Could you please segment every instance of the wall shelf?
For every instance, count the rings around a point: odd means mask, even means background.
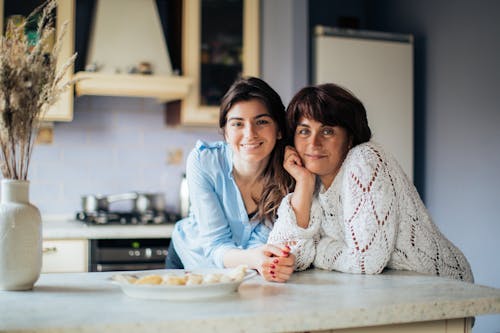
[[[180,100],[187,96],[191,88],[193,82],[191,78],[180,76],[165,76],[132,74],[114,74],[90,72],[77,72],[74,77],[77,81],[75,84],[76,96],[89,95],[137,97],[155,98],[160,102],[166,102]]]

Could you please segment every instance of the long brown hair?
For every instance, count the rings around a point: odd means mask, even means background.
[[[255,217],[260,220],[265,219],[273,223],[276,217],[277,210],[283,197],[287,194],[291,187],[292,183],[292,179],[283,167],[284,152],[286,144],[287,131],[286,126],[286,117],[285,108],[279,95],[265,82],[259,78],[251,77],[241,78],[234,82],[222,99],[220,108],[219,125],[223,135],[227,121],[227,115],[231,108],[237,103],[243,101],[258,100],[265,105],[272,119],[276,122],[278,129],[281,134],[281,138],[276,140],[276,144],[272,152],[268,163],[261,177],[263,184],[263,192],[260,198],[253,198],[258,207],[257,212]]]

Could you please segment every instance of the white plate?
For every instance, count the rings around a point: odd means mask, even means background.
[[[195,300],[222,296],[236,292],[241,283],[257,275],[257,271],[249,270],[241,281],[235,281],[224,283],[220,283],[193,285],[153,285],[143,284],[139,285],[121,281],[112,281],[112,283],[117,284],[127,296],[144,299],[175,300]],[[161,275],[168,274],[184,275],[186,270],[167,269],[167,270],[146,271],[138,273],[131,273],[135,276],[140,277],[152,274],[157,274]],[[213,273],[221,273],[225,274],[229,273],[232,269],[207,269],[205,270],[193,270],[189,272],[202,274]],[[122,273],[125,275],[128,273]]]

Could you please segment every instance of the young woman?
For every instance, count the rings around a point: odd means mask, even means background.
[[[291,179],[284,170],[282,163],[285,144],[284,140],[286,128],[285,108],[278,94],[265,81],[251,77],[237,80],[222,99],[219,123],[225,141],[211,143],[199,142],[188,157],[186,173],[191,205],[190,216],[178,222],[175,226],[167,259],[167,268],[230,267],[245,264],[250,268],[257,269],[262,276],[269,280],[285,282],[290,276],[294,266],[294,255],[288,255],[289,248],[266,244],[269,233],[271,229],[281,200],[289,190]]]
[[[469,281],[473,280],[470,266],[463,254],[441,233],[431,219],[415,188],[394,158],[384,151],[382,147],[371,141],[371,133],[363,104],[349,92],[335,84],[325,84],[314,87],[306,87],[296,94],[288,107],[287,114],[288,125],[294,137],[295,148],[287,147],[283,166],[297,182],[294,192],[285,197],[278,211],[279,217],[269,238],[269,244],[291,244],[292,252],[296,257],[296,270],[304,270],[312,264],[319,268],[351,273],[378,274],[386,267],[394,269],[407,270],[443,276]]]

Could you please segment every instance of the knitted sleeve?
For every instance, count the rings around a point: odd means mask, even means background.
[[[325,212],[324,235],[317,245],[317,253],[314,263],[316,267],[344,272],[374,274],[380,273],[386,266],[395,247],[398,218],[395,186],[391,172],[379,152],[372,146],[359,146],[351,150],[343,165],[342,184],[340,191],[340,202],[337,206],[333,205],[334,197],[328,197],[329,192],[326,193],[325,200],[332,211],[335,206],[342,210],[342,219],[336,223],[332,220],[337,217],[334,211]],[[343,239],[339,239],[328,227],[334,224],[338,224],[342,230]]]
[[[305,270],[310,266],[314,259],[316,252],[316,244],[319,238],[319,229],[323,213],[317,198],[313,199],[310,215],[310,220],[308,228],[302,228],[297,225],[296,217],[290,202],[291,194],[288,194],[282,201],[278,210],[278,217],[270,234],[268,241],[269,244],[282,245],[286,244],[291,247],[291,251],[296,257],[295,270]]]

